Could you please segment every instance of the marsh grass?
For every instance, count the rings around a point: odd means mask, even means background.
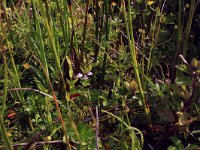
[[[198,101],[199,97],[199,58],[190,58],[188,53],[191,44],[190,37],[193,18],[198,6],[196,1],[192,0],[188,12],[184,12],[185,2],[181,1],[169,3],[165,0],[161,2],[151,1],[138,1],[133,4],[131,0],[125,1],[84,1],[58,0],[50,1],[32,0],[25,2],[1,1],[0,36],[1,65],[0,78],[1,113],[0,118],[1,137],[5,143],[7,149],[24,148],[64,149],[133,149],[131,150],[169,148],[173,147],[180,148],[192,146],[196,148],[197,137],[193,132],[198,133],[199,111]],[[175,5],[178,9],[178,14],[172,9]],[[176,54],[171,58],[170,53]]]

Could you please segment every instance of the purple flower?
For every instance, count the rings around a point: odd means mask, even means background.
[[[87,75],[88,76],[92,76],[94,74],[92,72],[88,72]]]
[[[89,72],[85,74],[79,73],[74,77],[80,79],[78,78],[82,78],[84,80],[86,80],[90,77],[88,76],[92,76],[94,74],[91,72]]]
[[[84,80],[87,80],[88,78],[87,74],[86,76],[85,74],[83,77]]]
[[[82,73],[78,73],[75,77],[76,78],[82,78],[83,76],[83,74]]]

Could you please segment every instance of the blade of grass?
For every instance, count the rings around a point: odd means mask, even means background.
[[[3,94],[3,98],[1,111],[0,116],[0,132],[8,149],[11,150],[13,149],[11,145],[11,143],[7,135],[5,127],[3,122],[3,118],[6,107],[7,91],[8,93],[7,89],[8,91],[8,68],[7,63],[6,56],[5,52],[2,52],[3,57],[4,69],[4,83]]]
[[[3,117],[0,113],[0,132],[5,142],[7,147],[5,147],[9,150],[13,150],[13,148],[9,139],[7,135],[5,127],[3,123],[3,118],[2,120]]]
[[[149,53],[148,61],[147,66],[147,76],[151,70],[153,62],[153,58],[152,58],[154,51],[154,50],[156,46],[157,40],[159,35],[161,22],[161,18],[163,13],[164,5],[165,7],[166,0],[164,0],[163,4],[161,5],[163,6],[158,6],[156,9],[156,14],[153,25],[153,30],[151,34],[152,39],[151,41],[151,45]]]
[[[54,36],[53,30],[51,22],[50,23],[48,17],[46,17],[45,12],[49,11],[44,9],[44,8],[41,0],[37,1],[39,2],[39,6],[38,6],[41,10],[42,15],[44,18],[44,22],[47,32],[47,33],[49,37],[49,42],[53,52],[54,58],[55,56],[55,66],[57,73],[57,77],[60,77],[58,76],[62,77],[63,76],[59,76],[62,75],[62,72],[60,64],[60,59],[58,53],[59,53],[57,48],[56,47]],[[34,2],[33,0],[31,1]]]
[[[192,23],[194,13],[195,7],[195,0],[191,0],[190,9],[189,16],[186,28],[186,32],[183,48],[183,52],[182,50],[183,57],[186,57],[187,51],[187,47],[190,34],[190,31]]]
[[[98,106],[96,106],[95,110],[96,108],[96,116],[95,129],[96,133],[95,131],[96,145],[96,149],[99,150],[99,141],[98,143],[99,139],[99,136],[98,138],[99,134],[99,119]]]
[[[142,132],[138,129],[134,127],[129,126],[127,123],[117,116],[105,110],[102,110],[102,112],[104,112],[110,115],[118,120],[122,123],[123,123],[126,128],[131,131],[130,135],[132,140],[132,144],[131,147],[132,145],[132,150],[141,150],[143,146],[144,140],[144,138]],[[135,131],[137,131],[137,132],[140,136],[141,140],[141,144],[139,141],[136,135]]]
[[[63,133],[65,137],[66,143],[68,147],[69,150],[71,150],[71,145],[69,141],[69,137],[67,135],[67,131],[65,125],[65,123],[63,119],[59,104],[54,90],[53,87],[52,83],[48,75],[47,74],[47,73],[42,63],[40,61],[39,62],[37,58],[35,58],[36,62],[37,60],[43,70],[45,76],[51,90],[53,99],[54,101],[54,103],[56,107],[56,109],[58,113],[58,117],[60,122],[61,122]]]
[[[65,95],[66,88],[64,79],[64,75],[61,67],[60,52],[61,51],[59,45],[57,41],[57,36],[55,27],[56,27],[55,21],[52,22],[52,21],[49,15],[47,15],[47,13],[49,14],[49,6],[46,6],[46,5],[50,5],[47,2],[45,3],[45,8],[47,9],[44,9],[42,1],[39,1],[39,6],[37,6],[41,9],[41,13],[44,18],[44,24],[46,28],[49,42],[50,45],[49,46],[53,53],[53,55],[55,58],[55,67],[56,77],[58,80],[59,89],[59,93],[61,98],[64,99]],[[46,15],[45,14],[46,11]]]
[[[83,62],[84,49],[85,41],[86,34],[87,22],[88,12],[89,4],[89,0],[87,0],[86,4],[85,15],[85,19],[83,28],[82,41],[81,47],[80,52],[81,50],[80,58],[80,62]]]
[[[44,66],[44,67],[46,70],[48,77],[49,75],[48,66],[47,64],[46,55],[44,47],[44,43],[43,41],[41,29],[38,18],[38,14],[36,10],[35,2],[34,1],[32,2],[33,8],[33,19],[35,26],[36,34],[35,32],[36,38],[37,38],[39,42],[38,44],[38,48],[36,47],[37,56],[41,59],[40,60]]]
[[[178,17],[178,41],[177,45],[181,45],[180,44],[181,42],[182,30],[182,12],[181,14],[182,10],[182,0],[179,0],[179,4]],[[179,46],[177,46],[177,47],[178,47]]]
[[[64,46],[65,51],[62,53],[64,54],[63,59],[67,53],[67,55],[69,54],[68,45],[69,42],[68,37],[68,33],[67,35],[68,28],[65,27],[67,27],[66,20],[66,16],[68,16],[68,11],[66,5],[66,0],[64,3],[64,0],[62,4],[61,2],[61,5],[64,5],[64,15],[62,15],[61,6],[60,8],[60,2],[57,0],[56,1],[57,8],[58,10],[60,23],[62,31],[63,36]]]
[[[106,42],[110,41],[109,40],[109,25],[108,21],[109,17],[108,10],[108,0],[106,0],[105,5],[105,14],[106,16],[105,29]],[[108,49],[108,45],[106,45],[105,50],[104,56],[103,63],[101,71],[101,75],[100,76],[103,81],[105,74],[106,70],[105,67],[106,69],[107,57]]]
[[[3,94],[3,98],[1,111],[1,115],[4,116],[4,114],[6,107],[7,92],[8,86],[8,68],[7,64],[6,55],[4,52],[2,52],[4,65],[4,83]]]
[[[173,83],[175,79],[175,76],[180,76],[180,72],[179,70],[175,70],[175,69],[174,65],[175,66],[178,60],[178,58],[181,52],[183,56],[184,57],[186,57],[187,53],[188,44],[190,33],[193,17],[193,16],[195,12],[195,0],[191,0],[189,16],[186,27],[183,33],[182,34],[181,17],[181,10],[182,4],[179,0],[179,10],[180,8],[179,12],[178,17],[180,17],[178,21],[179,21],[178,24],[180,29],[178,31],[178,42],[176,54],[174,59],[172,72],[171,79]],[[182,46],[183,44],[183,50],[181,51]]]
[[[176,66],[178,59],[179,54],[180,56],[180,48],[182,44],[182,34],[183,36],[182,31],[183,33],[182,29],[183,31],[182,20],[182,2],[183,4],[182,0],[179,0],[179,4],[178,17],[178,24],[177,43],[176,53],[173,60],[171,73],[170,77],[171,76],[170,78],[173,83],[175,79],[175,77],[178,73],[175,68],[175,64]]]
[[[141,96],[142,104],[145,108],[145,114],[147,119],[148,125],[149,126],[151,127],[152,125],[150,111],[147,100],[146,100],[142,86],[140,78],[138,65],[137,58],[137,54],[135,45],[135,41],[133,35],[133,30],[131,12],[130,0],[128,0],[128,17],[127,14],[124,0],[123,3],[123,10],[126,27],[126,29],[128,40],[128,44],[130,49],[132,61],[132,64],[134,68],[134,72],[136,79],[136,80],[138,84],[139,91]]]
[[[95,0],[93,5],[95,6],[95,15],[94,19],[95,25],[95,40],[98,41],[99,41],[99,9],[98,0]],[[97,44],[95,42],[94,45],[94,62],[98,61],[97,60],[98,55],[99,51],[99,48]]]
[[[10,59],[9,57],[9,59],[11,62],[11,67],[13,72],[12,73],[13,76],[10,77],[12,77],[13,85],[19,87],[17,88],[21,88],[20,78],[16,67],[13,55],[13,49],[11,45],[11,42],[10,43],[9,38],[12,42],[13,43],[15,43],[13,38],[12,29],[12,24],[9,19],[8,15],[5,10],[5,7],[2,2],[0,3],[5,13],[4,12],[5,21],[6,21],[5,23],[7,24],[7,28],[4,28],[2,22],[1,24],[3,31],[4,38],[6,42],[7,47]],[[17,94],[17,98],[20,102],[22,106],[21,108],[25,116],[27,116],[28,121],[29,120],[27,124],[28,124],[31,130],[33,130],[33,126],[31,121],[30,120],[29,116],[25,110],[23,106],[24,106],[25,101],[23,95],[23,94],[24,93],[16,91],[18,92],[15,93]],[[10,34],[7,34],[8,33]]]
[[[63,0],[64,12],[63,18],[64,22],[63,20],[64,24],[64,31],[63,36],[65,36],[66,37],[65,42],[65,49],[63,53],[63,57],[64,59],[66,55],[69,56],[70,52],[70,50],[68,46],[70,42],[69,25],[70,27],[68,19],[69,17],[69,13],[66,0]]]

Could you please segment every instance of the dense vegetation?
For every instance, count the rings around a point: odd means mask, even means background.
[[[161,0],[157,1],[149,0],[73,0],[0,0],[0,7],[0,134],[0,149],[105,149],[160,150],[169,150],[198,149],[200,144],[200,33],[200,11],[199,0]]]

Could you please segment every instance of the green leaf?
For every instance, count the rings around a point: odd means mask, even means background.
[[[181,97],[186,100],[189,99],[190,95],[190,94],[185,88],[185,90],[178,86],[174,84],[170,84],[168,85],[171,90]]]
[[[181,65],[176,65],[176,68],[179,70],[184,72],[188,72],[188,67],[184,64],[179,64]]]
[[[181,77],[176,78],[175,82],[178,86],[187,85],[191,85],[192,84],[192,80],[188,77],[183,76]]]
[[[69,76],[71,80],[73,76],[73,72],[72,63],[69,57],[67,56],[66,55],[66,59],[69,66]]]
[[[195,73],[198,75],[200,75],[200,70],[196,70]]]
[[[200,130],[195,130],[191,132],[193,133],[191,134],[200,134]]]
[[[173,146],[169,146],[167,150],[177,150],[177,147]]]
[[[191,62],[191,66],[197,68],[198,66],[198,60],[195,58],[193,58]]]
[[[165,107],[160,107],[157,112],[157,113],[161,119],[167,122],[173,122],[175,119],[174,115],[171,110]]]
[[[167,148],[169,149],[166,150],[183,150],[184,147],[183,146],[181,142],[177,137],[173,136],[171,137],[170,138],[171,142],[172,141],[175,146],[171,146]]]

